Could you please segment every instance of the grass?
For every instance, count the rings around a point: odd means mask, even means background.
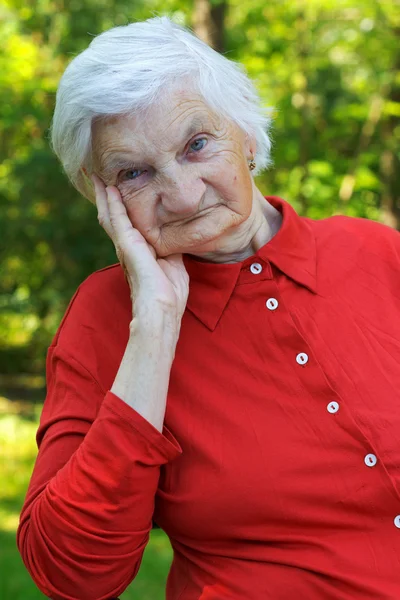
[[[15,398],[11,401],[8,394],[4,396],[0,395],[0,598],[6,600],[39,600],[46,597],[36,588],[25,568],[16,547],[15,536],[19,516],[37,452],[35,437],[42,405],[34,401],[20,401]],[[165,584],[172,558],[172,550],[167,536],[160,530],[151,531],[150,540],[146,548],[138,576],[121,596],[121,600],[161,600],[165,598]]]

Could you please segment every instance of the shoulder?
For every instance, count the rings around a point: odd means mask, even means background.
[[[61,344],[69,346],[73,345],[91,332],[93,337],[100,331],[115,329],[115,323],[131,319],[131,303],[129,286],[126,281],[121,266],[117,263],[98,270],[89,275],[79,286],[69,302],[51,345]]]
[[[390,289],[392,295],[398,295],[400,282],[399,274],[400,270],[400,233],[386,225],[371,220],[353,217],[336,216],[320,220],[305,219],[313,230],[315,243],[317,272],[321,293],[342,289],[344,284],[349,295],[352,288],[356,297],[360,286],[364,289],[371,289],[377,286]]]
[[[368,255],[374,255],[381,260],[386,258],[397,261],[400,257],[400,233],[396,230],[388,226],[378,222],[367,219],[361,218],[341,216],[334,216],[324,219],[318,220],[306,219],[310,224],[314,232],[318,248],[328,247],[333,251],[339,254],[341,250],[353,253],[361,251]]]
[[[392,228],[376,221],[365,218],[342,216],[344,215],[337,215],[322,219],[317,220],[305,218],[308,222],[312,222],[313,227],[327,233],[344,233],[351,236],[354,236],[360,239],[366,236],[370,239],[395,238],[399,236],[399,232]]]
[[[109,301],[116,297],[120,297],[120,294],[130,290],[126,281],[120,264],[116,263],[98,270],[90,274],[80,285],[77,290],[85,299],[95,298],[97,302],[108,304]]]

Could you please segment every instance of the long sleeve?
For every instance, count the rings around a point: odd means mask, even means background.
[[[118,596],[136,576],[151,529],[154,501],[159,479],[160,466],[182,453],[179,443],[165,426],[162,434],[139,414],[111,392],[104,390],[85,366],[57,343],[49,348],[47,359],[47,380],[48,390],[37,436],[39,452],[21,515],[17,536],[17,543],[25,565],[39,589],[54,600],[102,600]]]

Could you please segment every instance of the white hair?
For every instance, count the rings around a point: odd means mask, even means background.
[[[81,172],[82,166],[92,173],[92,124],[95,120],[123,114],[135,114],[146,109],[155,102],[160,91],[169,88],[190,75],[193,85],[209,107],[234,122],[246,133],[255,137],[256,145],[254,176],[270,164],[271,141],[268,134],[271,121],[268,109],[264,109],[254,85],[242,65],[228,59],[214,50],[185,28],[163,16],[112,28],[95,37],[87,48],[73,59],[67,67],[60,81],[56,97],[56,104],[51,127],[51,144],[73,186],[86,198],[93,199],[93,190],[90,182]]]

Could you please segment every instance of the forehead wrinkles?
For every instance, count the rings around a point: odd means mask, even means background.
[[[104,127],[99,126],[94,134],[94,140],[98,166],[103,172],[109,174],[113,167],[110,162],[115,154],[122,153],[127,160],[130,154],[133,161],[147,160],[156,161],[160,154],[176,150],[179,145],[184,143],[195,134],[205,129],[216,128],[216,124],[209,111],[205,110],[203,103],[201,111],[196,109],[193,102],[184,102],[187,106],[175,112],[174,108],[164,118],[162,112],[158,110],[158,115],[147,114],[140,123],[140,117],[121,117],[104,122]],[[156,119],[161,126],[157,126]]]
[[[166,130],[165,133],[156,133],[148,136],[145,129],[141,134],[136,131],[132,136],[127,136],[120,140],[118,135],[113,138],[111,144],[104,142],[95,147],[99,165],[105,170],[112,166],[107,164],[118,154],[124,155],[125,159],[124,165],[130,154],[132,160],[150,159],[154,160],[161,154],[176,150],[180,144],[184,143],[196,133],[206,128],[205,125],[206,121],[199,117],[196,117],[192,120],[188,120],[185,125],[179,128],[177,133],[173,135]]]
[[[154,146],[156,151],[170,152],[176,149],[177,144],[185,142],[186,138],[205,128],[206,124],[210,124],[211,116],[209,112],[202,102],[190,100],[183,100],[178,103],[164,102],[160,105],[149,111],[144,120],[139,120],[135,129],[135,135],[141,145]]]

